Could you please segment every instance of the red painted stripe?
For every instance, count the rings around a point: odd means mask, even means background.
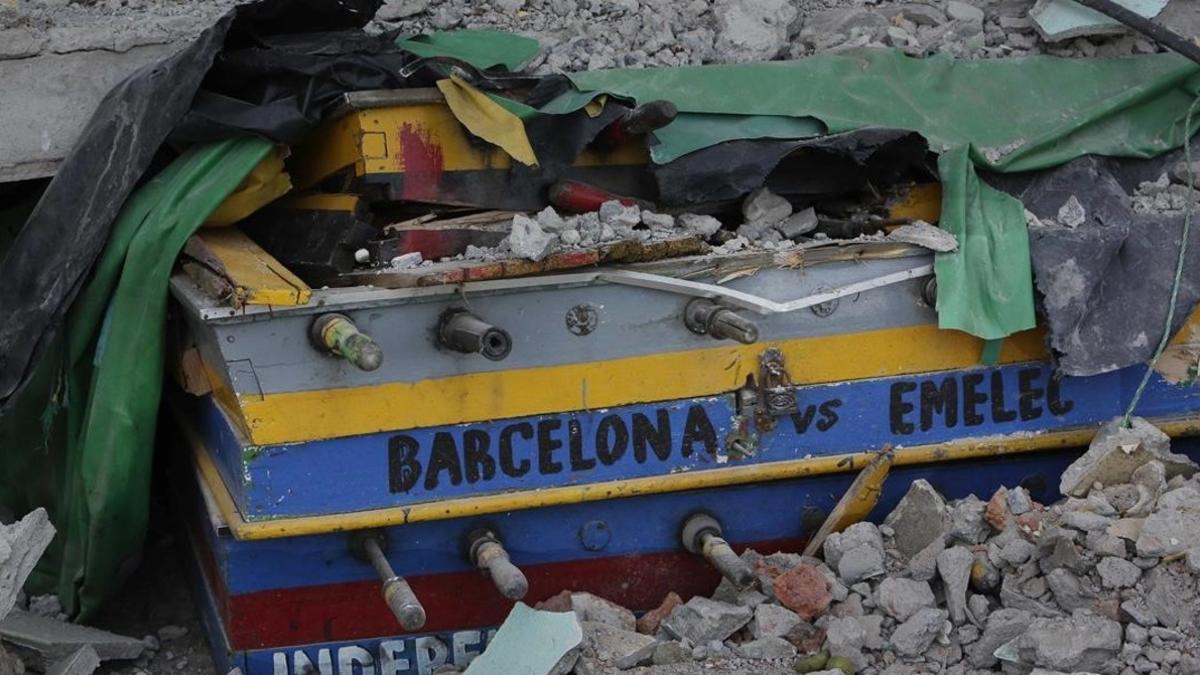
[[[379,582],[354,582],[256,592],[230,598],[229,642],[236,651],[404,634],[381,598]],[[720,577],[701,557],[679,552],[625,556],[522,567],[531,585],[525,601],[531,605],[565,590],[590,592],[639,612],[657,607],[668,592],[673,591],[685,598],[713,592]],[[411,577],[407,580],[427,610],[428,620],[421,633],[446,631],[500,625],[514,603],[499,594],[486,576],[473,572]],[[798,551],[803,544],[800,539],[756,543],[753,548],[766,551]]]

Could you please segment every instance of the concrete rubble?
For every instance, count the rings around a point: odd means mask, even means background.
[[[45,509],[39,508],[12,525],[0,525],[0,621],[4,620],[17,603],[22,587],[39,559],[52,540],[56,532]]]
[[[1083,26],[1049,36],[1034,18],[1035,0],[696,0],[674,3],[661,0],[495,0],[491,2],[411,0],[386,0],[366,28],[371,34],[385,31],[424,32],[463,28],[507,30],[539,39],[542,48],[528,65],[537,74],[621,67],[637,68],[786,59],[865,48],[898,48],[916,56],[940,53],[969,58],[1002,58],[1041,53],[1076,58],[1123,56],[1161,51],[1153,41],[1111,25]],[[13,111],[0,135],[0,145],[10,152],[0,160],[0,180],[19,180],[52,175],[104,93],[132,71],[178,51],[238,0],[88,0],[22,0],[0,4],[0,82],[0,108]],[[1173,0],[1155,18],[1185,36],[1200,33],[1200,16],[1189,11],[1184,0]]]
[[[43,672],[49,675],[90,675],[106,660],[133,660],[158,647],[156,638],[153,646],[147,645],[145,641],[82,625],[69,623],[57,596],[47,595],[29,597],[21,590],[34,567],[55,536],[56,531],[44,509],[38,508],[15,523],[0,526],[0,675],[20,675],[28,671]]]
[[[486,28],[510,30],[538,38],[544,47],[530,64],[536,72],[563,72],[619,67],[632,68],[757,61],[796,58],[820,52],[840,52],[856,48],[896,47],[916,56],[942,52],[967,58],[999,58],[1041,53],[1072,57],[1118,56],[1159,51],[1152,41],[1108,25],[1072,26],[1070,30],[1047,33],[1031,15],[1035,0],[937,0],[926,2],[903,0],[701,0],[673,3],[656,0],[621,0],[613,3],[590,0],[510,0],[487,3],[388,0],[368,30],[380,31],[396,28],[414,32],[460,28]],[[1188,35],[1185,10],[1168,6],[1158,18]],[[1049,17],[1039,14],[1046,22],[1054,22],[1054,6]]]
[[[1135,419],[1133,435],[1106,425],[1091,448],[1063,476],[1124,477],[1125,483],[1093,483],[1052,504],[1044,504],[1023,487],[1000,488],[994,494],[947,500],[928,481],[916,480],[880,526],[859,522],[826,539],[822,559],[782,552],[765,555],[748,548],[740,557],[755,572],[755,586],[742,590],[723,580],[711,598],[698,595],[685,601],[674,593],[636,622],[625,609],[590,594],[565,592],[539,604],[539,609],[574,613],[584,635],[575,673],[820,672],[865,675],[938,672],[959,675],[982,673],[1094,673],[1116,675],[1200,672],[1200,643],[1200,521],[1200,482],[1143,419]],[[1097,472],[1097,458],[1122,445],[1112,437],[1142,439],[1133,449],[1126,442],[1119,470]],[[1174,479],[1142,495],[1130,480],[1164,475],[1163,460],[1174,462]]]
[[[706,241],[713,256],[746,251],[780,251],[832,244],[831,238],[817,230],[820,221],[814,207],[807,207],[796,211],[789,200],[763,187],[744,197],[741,207],[742,223],[724,223],[712,215],[691,213],[668,214],[646,210],[614,200],[604,202],[597,211],[578,214],[561,214],[549,206],[534,215],[516,214],[511,218],[511,234],[494,247],[468,246],[464,252],[455,256],[442,258],[440,262],[469,261],[489,262],[513,258],[540,261],[553,254],[595,248],[627,241],[650,243],[696,238]],[[915,245],[940,252],[957,250],[958,242],[954,235],[926,222],[918,220],[898,227],[885,235],[883,230],[840,241],[896,242]],[[434,261],[396,258],[383,271],[392,271],[432,265]]]

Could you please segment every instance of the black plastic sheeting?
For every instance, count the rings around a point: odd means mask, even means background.
[[[690,153],[671,162],[652,167],[663,205],[683,205],[737,199],[765,184],[777,192],[791,196],[824,196],[859,192],[871,185],[886,186],[914,173],[935,176],[928,167],[928,148],[924,137],[910,131],[870,128],[845,133],[798,140],[755,139],[729,141]]]
[[[1059,210],[1073,195],[1085,209],[1086,221],[1074,228],[1058,224],[1030,227],[1030,247],[1035,282],[1040,298],[1040,308],[1060,370],[1067,375],[1091,375],[1149,361],[1162,337],[1183,224],[1183,213],[1137,213],[1132,210],[1132,196],[1141,182],[1153,181],[1182,159],[1182,150],[1153,159],[1141,160],[1083,157],[1050,171],[1014,176],[988,176],[988,182],[1022,200],[1027,210],[1041,219],[1057,220]],[[1192,228],[1171,334],[1179,330],[1200,297],[1200,225]]]
[[[282,142],[297,141],[321,119],[330,102],[346,91],[407,85],[399,67],[414,60],[384,36],[370,38],[357,30],[373,16],[381,0],[262,0],[232,9],[182,51],[158,63],[140,69],[108,93],[99,106],[0,265],[0,384],[0,400],[7,399],[23,382],[38,351],[61,321],[106,241],[112,224],[130,193],[154,163],[167,137],[177,142],[258,135]]]

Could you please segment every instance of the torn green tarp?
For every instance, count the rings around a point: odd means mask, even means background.
[[[413,36],[403,36],[395,41],[398,46],[420,57],[431,57],[446,56],[464,61],[481,70],[503,68],[511,72],[517,72],[538,53],[539,43],[534,39],[500,31],[481,29],[443,32],[439,31]]]
[[[773,115],[740,115],[679,113],[674,121],[660,133],[656,133],[656,139],[665,146],[660,151],[657,143],[650,146],[652,157],[657,153],[677,158],[697,150],[726,141],[744,139],[798,139],[823,135],[826,130],[822,122],[810,117],[793,117]]]
[[[31,581],[34,591],[57,592],[69,614],[86,619],[137,564],[148,514],[151,457],[163,375],[165,319],[169,276],[184,242],[272,149],[269,141],[246,138],[191,148],[129,198],[97,263],[66,318],[65,327],[37,364],[30,380],[0,416],[0,447],[5,449],[6,474],[0,477],[0,503],[25,511],[36,505],[47,505],[59,533]]]
[[[738,138],[758,138],[756,129],[733,116],[779,116],[820,121],[831,134],[876,126],[921,132],[933,150],[945,156],[939,167],[944,185],[942,226],[960,237],[958,252],[938,255],[939,325],[994,340],[1035,325],[1027,234],[1020,202],[981,183],[975,169],[1009,172],[1048,168],[1087,154],[1149,158],[1183,144],[1185,111],[1200,90],[1200,67],[1179,56],[1166,54],[1116,59],[1064,59],[1040,56],[1000,60],[956,61],[943,55],[918,60],[895,50],[870,49],[848,54],[818,55],[798,61],[675,68],[592,71],[570,75],[576,89],[542,107],[544,112],[564,112],[580,107],[601,92],[639,102],[670,99],[683,114],[707,116],[713,129],[706,140],[698,138],[693,123],[676,132],[671,125],[657,131],[651,159],[662,164],[700,147]]]

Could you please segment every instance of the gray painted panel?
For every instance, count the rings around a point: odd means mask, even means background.
[[[319,353],[308,340],[308,328],[313,316],[290,313],[256,315],[236,324],[225,321],[210,323],[226,363],[246,361],[252,364],[254,377],[248,377],[241,366],[233,380],[236,392],[254,394],[364,386],[386,382],[406,382],[472,373],[549,366],[712,347],[719,344],[710,337],[693,334],[684,327],[681,316],[688,298],[674,294],[605,284],[578,287],[520,290],[480,297],[452,298],[444,295],[348,312],[361,329],[378,341],[385,354],[382,368],[366,374],[337,358]],[[787,315],[754,318],[760,327],[761,341],[827,335],[937,322],[935,312],[921,301],[922,278],[842,299],[836,312],[823,319],[807,309]],[[929,259],[908,257],[901,259],[830,263],[803,270],[766,269],[726,285],[780,301],[913,267]],[[509,331],[515,341],[510,357],[498,362],[438,349],[432,331],[440,314],[450,307],[464,306]],[[595,331],[583,337],[568,332],[565,316],[572,307],[585,303],[595,307],[600,317]]]

